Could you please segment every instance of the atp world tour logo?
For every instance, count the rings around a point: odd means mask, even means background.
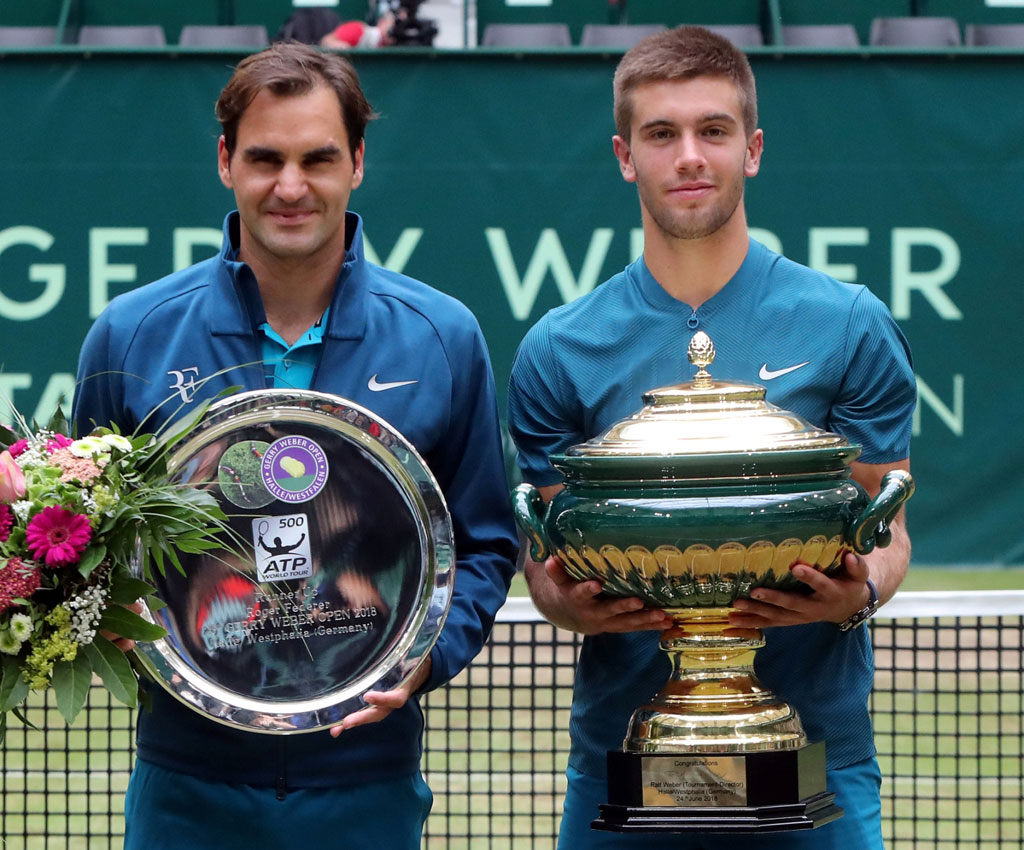
[[[301,513],[252,519],[253,547],[259,582],[268,582],[311,577],[313,572],[310,543],[307,533],[307,516]]]
[[[261,465],[261,478],[268,491],[281,501],[292,503],[303,502],[313,498],[323,490],[328,476],[328,465],[325,453],[316,442],[302,436],[290,436],[279,439],[271,444],[264,454]]]

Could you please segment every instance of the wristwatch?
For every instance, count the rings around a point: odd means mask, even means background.
[[[872,581],[869,578],[866,582],[869,590],[869,599],[865,606],[853,614],[842,622],[838,624],[840,631],[846,632],[861,625],[869,618],[876,613],[879,607],[879,599],[876,588]]]

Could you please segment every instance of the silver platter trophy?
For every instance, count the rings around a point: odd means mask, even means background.
[[[214,404],[169,457],[169,469],[183,484],[209,488],[217,495],[237,537],[231,549],[181,557],[185,575],[168,566],[166,576],[153,575],[163,607],[146,610],[143,616],[168,630],[167,638],[138,645],[136,652],[146,670],[176,698],[213,720],[248,731],[283,734],[307,732],[330,726],[365,705],[361,697],[369,690],[391,690],[407,680],[435,643],[447,613],[454,581],[455,557],[451,521],[439,486],[413,446],[385,421],[349,400],[317,392],[261,390],[238,394]]]

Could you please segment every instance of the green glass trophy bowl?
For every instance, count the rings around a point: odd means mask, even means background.
[[[849,475],[860,448],[766,401],[763,386],[715,381],[707,370],[715,355],[710,339],[699,331],[690,343],[689,358],[699,368],[694,382],[645,392],[643,408],[591,440],[552,458],[566,485],[546,506],[533,486],[523,483],[512,494],[518,523],[529,540],[534,561],[557,555],[573,579],[599,581],[608,596],[641,598],[649,607],[664,609],[675,621],[659,640],[671,663],[671,675],[661,691],[634,710],[621,752],[609,753],[609,803],[594,827],[627,831],[765,831],[816,827],[841,815],[824,786],[824,744],[809,744],[796,711],[765,688],[753,673],[755,651],[765,644],[760,630],[729,627],[731,605],[759,587],[808,592],[789,570],[800,562],[830,575],[842,569],[847,552],[866,554],[891,542],[890,523],[914,490],[911,475],[900,469],[887,473],[874,499]]]

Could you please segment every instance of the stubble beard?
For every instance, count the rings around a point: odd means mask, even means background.
[[[689,209],[680,211],[672,210],[667,203],[652,203],[651,193],[641,184],[637,184],[641,202],[654,223],[665,236],[681,240],[695,240],[705,238],[717,232],[729,222],[735,213],[743,196],[744,182],[741,178],[734,191],[717,202],[702,210]]]
[[[310,258],[322,250],[328,239],[325,235],[315,230],[303,232],[295,231],[279,230],[267,222],[260,222],[261,226],[249,228],[249,237],[253,246],[258,248],[264,255],[277,261],[288,262]]]

